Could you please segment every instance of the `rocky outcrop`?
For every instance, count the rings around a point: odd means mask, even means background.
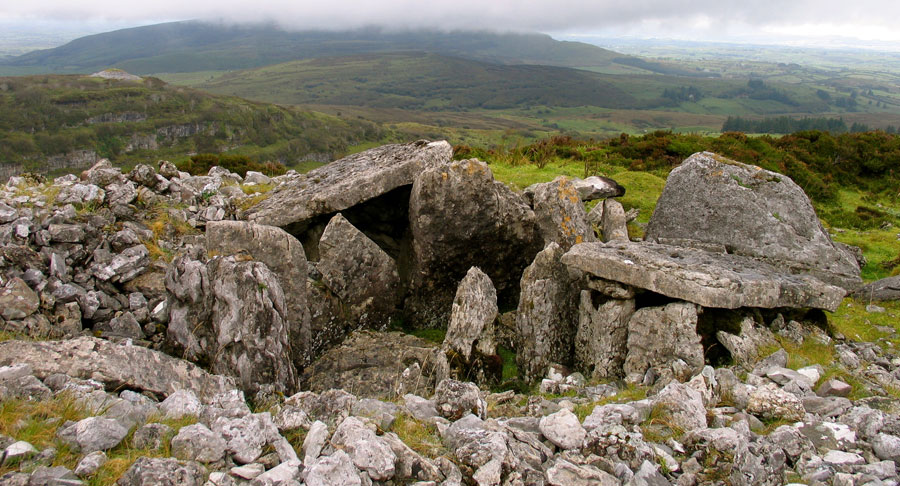
[[[306,291],[307,263],[303,248],[299,241],[279,228],[238,221],[214,221],[206,224],[206,249],[209,255],[229,256],[236,255],[263,263],[277,278],[285,297],[285,324],[288,329],[295,368],[300,369],[309,363],[313,357],[310,348],[311,335]]]
[[[863,286],[853,292],[852,296],[862,301],[868,302],[871,301],[887,301],[900,300],[900,275],[882,279]]]
[[[235,389],[235,384],[232,379],[208,373],[197,366],[183,360],[171,357],[163,353],[138,346],[116,344],[106,340],[89,337],[80,337],[73,340],[36,342],[10,341],[0,342],[0,366],[7,366],[16,363],[27,364],[32,368],[35,375],[44,378],[54,374],[62,374],[77,378],[96,380],[112,390],[122,387],[149,392],[164,397],[180,389],[189,389],[204,397],[209,397]]]
[[[279,187],[268,198],[246,211],[245,216],[250,221],[273,226],[284,227],[302,223],[320,215],[336,213],[405,185],[411,185],[417,174],[427,168],[449,161],[452,155],[452,147],[445,141],[423,142],[398,145],[387,145],[348,156],[299,176]],[[288,228],[289,232],[296,234],[294,230]]]
[[[518,370],[526,381],[532,382],[544,376],[549,365],[553,363],[571,364],[577,325],[578,306],[576,300],[583,282],[579,272],[572,272],[559,261],[564,252],[557,243],[549,243],[524,271],[521,281],[521,293],[515,319],[515,333],[516,355]]]
[[[489,276],[497,291],[500,305],[515,302],[518,296],[518,283],[522,271],[541,248],[534,213],[521,197],[493,178],[490,168],[481,161],[471,159],[431,167],[420,174],[413,185],[409,208],[410,227],[413,238],[413,267],[406,309],[416,326],[443,326],[451,309],[451,303],[459,282],[471,267],[477,266]]]
[[[731,160],[709,152],[701,152],[693,155],[671,171],[647,228],[646,237],[648,241],[676,244],[681,240],[695,241],[718,246],[729,253],[764,259],[795,273],[806,273],[830,284],[853,290],[861,284],[858,264],[852,257],[835,246],[817,217],[807,196],[789,177]]]
[[[544,246],[552,242],[557,243],[563,250],[567,250],[577,243],[596,241],[595,233],[587,219],[587,215],[578,190],[575,184],[568,178],[564,176],[559,176],[551,182],[538,184],[529,187],[530,192],[531,206],[536,216],[536,220],[542,236]]]
[[[390,323],[391,316],[395,314],[400,295],[400,278],[396,262],[375,243],[344,218],[341,214],[337,214],[328,223],[319,242],[319,261],[317,268],[323,284],[332,292],[339,297],[346,311],[345,317],[349,329],[367,328],[382,330]]]
[[[374,398],[392,398],[406,393],[429,394],[434,386],[434,370],[437,358],[437,346],[424,340],[398,332],[382,333],[367,331],[358,331],[349,335],[340,346],[331,349],[305,370],[302,377],[303,389],[318,391],[340,388],[351,391],[361,397]]]
[[[707,307],[728,308],[752,307],[763,308],[793,307],[798,308],[818,308],[835,311],[846,291],[805,274],[794,275],[785,273],[783,268],[748,257],[659,244],[616,241],[607,243],[589,243],[576,246],[561,258],[563,263],[600,278],[615,281]]]

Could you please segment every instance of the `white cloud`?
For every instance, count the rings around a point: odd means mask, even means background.
[[[151,2],[124,2],[120,0],[43,0],[30,2],[4,2],[0,7],[0,20],[108,21],[119,25],[123,23],[143,24],[159,21],[189,19],[223,20],[237,22],[274,21],[288,28],[328,28],[339,29],[374,25],[397,28],[479,29],[568,32],[626,31],[640,33],[645,37],[669,35],[685,38],[725,38],[756,32],[770,32],[785,35],[845,32],[885,40],[894,40],[896,19],[900,17],[900,2],[861,0],[850,2],[831,0],[632,0],[628,2],[605,0],[519,0],[463,0],[427,2],[407,0],[368,1],[364,0],[283,0],[248,2],[244,0],[158,0]]]

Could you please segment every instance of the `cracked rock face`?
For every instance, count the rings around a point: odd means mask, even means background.
[[[789,267],[792,271],[810,274],[827,283],[852,290],[861,285],[859,265],[850,255],[836,247],[820,222],[806,194],[789,177],[731,160],[709,152],[693,154],[670,173],[647,228],[646,239],[663,243],[683,240],[718,245],[728,252],[767,260]]]

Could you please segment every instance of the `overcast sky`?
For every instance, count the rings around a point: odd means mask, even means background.
[[[573,34],[649,37],[748,42],[798,42],[816,45],[820,39],[840,37],[882,44],[886,41],[900,49],[900,2],[864,0],[637,0],[620,1],[600,0],[436,0],[429,2],[406,0],[282,0],[249,2],[245,0],[161,0],[134,2],[118,0],[54,0],[4,1],[0,2],[0,25],[33,25],[38,28],[86,25],[96,31],[175,20],[196,19],[235,21],[275,21],[288,28],[343,28],[377,25],[395,28],[486,29],[545,32],[560,36]]]

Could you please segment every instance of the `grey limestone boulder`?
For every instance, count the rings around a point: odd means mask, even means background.
[[[101,451],[96,451],[84,456],[78,463],[74,471],[75,475],[81,478],[92,476],[106,463],[108,459],[105,453]]]
[[[128,433],[128,428],[123,425],[116,420],[98,417],[89,417],[75,423],[68,427],[59,431],[58,434],[63,440],[84,453],[110,449],[120,443]]]
[[[564,408],[559,411],[541,418],[539,426],[542,435],[559,448],[565,450],[581,448],[587,434],[575,414]]]
[[[853,292],[852,296],[864,302],[877,301],[890,301],[900,299],[900,275],[886,278],[873,282],[861,287]]]
[[[288,328],[295,367],[300,369],[311,361],[310,344],[311,336],[307,303],[306,281],[307,277],[307,263],[303,248],[298,240],[280,228],[239,221],[217,221],[208,223],[206,227],[206,248],[208,253],[223,256],[241,254],[263,263],[272,271],[284,292],[286,309],[285,322]]]
[[[736,363],[750,368],[760,359],[759,350],[768,346],[776,345],[777,341],[769,328],[759,324],[750,316],[746,316],[740,321],[740,334],[734,334],[721,330],[716,332],[717,339],[728,351]]]
[[[688,432],[707,428],[706,409],[700,393],[687,384],[675,383],[670,383],[652,399],[654,406],[669,414],[673,423],[684,431]]]
[[[534,213],[521,196],[495,180],[488,164],[474,159],[433,166],[421,172],[414,182],[409,203],[409,216],[413,254],[410,288],[405,307],[415,326],[443,326],[449,316],[452,301],[459,282],[471,267],[477,266],[489,276],[497,291],[500,304],[515,302],[518,296],[518,284],[522,271],[542,247]]]
[[[769,384],[758,387],[750,393],[749,400],[746,411],[767,420],[777,420],[782,419],[795,421],[800,420],[804,417],[805,411],[802,401],[798,397],[783,390],[773,384]]]
[[[182,461],[172,458],[153,458],[141,457],[136,460],[116,483],[119,486],[144,486],[148,485],[159,486],[202,486],[207,476],[207,470],[197,462]]]
[[[40,297],[20,278],[16,277],[11,279],[7,283],[0,291],[0,317],[7,320],[21,320],[33,314],[39,309],[40,303]]]
[[[358,472],[349,455],[342,450],[338,450],[328,456],[322,456],[310,464],[307,464],[304,472],[306,476],[305,483],[308,486],[361,486],[361,481]]]
[[[584,179],[572,178],[572,182],[581,200],[586,201],[624,196],[626,189],[612,179],[604,176],[589,176]]]
[[[367,473],[371,479],[378,481],[388,480],[394,477],[396,456],[390,446],[358,419],[354,417],[348,417],[338,426],[331,439],[332,444],[346,451],[357,468]]]
[[[172,438],[171,445],[172,455],[178,459],[209,463],[218,461],[223,459],[225,455],[226,443],[223,438],[202,424],[194,424],[181,428],[176,436]]]
[[[628,322],[627,354],[624,363],[624,372],[627,377],[640,381],[649,368],[660,370],[667,369],[675,359],[684,360],[691,371],[690,376],[698,372],[704,366],[704,350],[697,329],[698,314],[696,304],[678,302],[659,307],[648,307],[637,310]]]
[[[445,379],[439,383],[435,390],[434,400],[436,408],[441,415],[451,421],[457,420],[467,414],[473,414],[478,417],[485,418],[487,411],[487,405],[485,401],[480,395],[479,389],[475,384],[462,382],[450,379]]]
[[[400,277],[396,262],[373,241],[355,227],[340,214],[336,214],[328,223],[319,242],[319,261],[317,268],[325,285],[340,298],[344,306],[351,329],[363,327],[381,330],[387,327],[395,310],[400,294]]]
[[[526,381],[537,381],[545,375],[547,366],[552,363],[571,364],[577,324],[578,306],[577,298],[582,281],[578,272],[572,272],[559,261],[565,251],[557,244],[552,242],[535,256],[534,261],[525,269],[520,282],[521,292],[517,311],[515,315],[516,330],[515,337],[517,366]]]
[[[684,240],[720,245],[728,252],[772,261],[795,272],[810,274],[825,282],[852,290],[861,284],[858,264],[852,257],[835,246],[820,222],[806,194],[789,177],[728,159],[709,152],[701,152],[693,155],[671,171],[647,228],[646,240],[662,242]]]
[[[76,378],[97,380],[110,389],[124,388],[147,391],[165,397],[180,389],[192,389],[201,397],[210,397],[235,388],[234,380],[225,377],[210,374],[193,364],[144,347],[121,344],[90,337],[80,337],[76,339],[61,341],[30,342],[13,340],[0,343],[0,366],[18,363],[30,365],[39,379],[54,374],[63,374]]]
[[[589,465],[578,465],[561,458],[557,458],[547,470],[547,484],[554,486],[614,486],[622,484],[616,477],[596,467]]]
[[[532,205],[543,240],[544,245],[554,242],[566,251],[574,244],[596,240],[593,230],[587,219],[587,215],[578,190],[575,184],[568,177],[560,176],[550,182],[538,184],[529,187]]]
[[[751,257],[645,242],[612,241],[607,243],[587,243],[573,247],[562,259],[563,263],[603,279],[614,281],[708,307],[733,309],[743,307],[774,308],[782,307],[817,308],[834,311],[846,293],[843,289],[827,284],[808,274],[789,274],[784,268]]]

